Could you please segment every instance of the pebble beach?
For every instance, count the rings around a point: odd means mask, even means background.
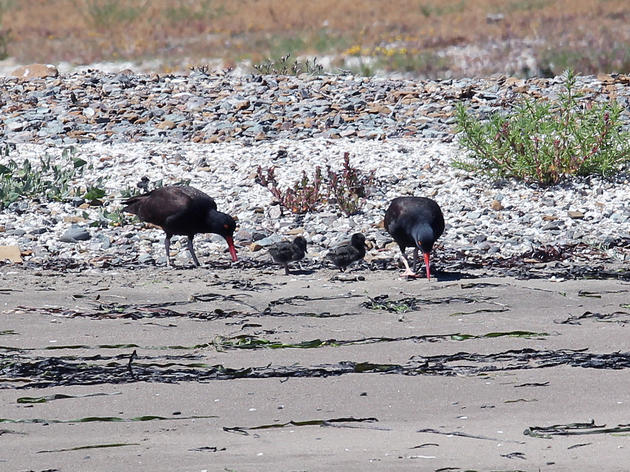
[[[144,227],[130,218],[114,223],[109,215],[121,209],[125,191],[136,188],[142,178],[167,185],[185,181],[214,197],[220,210],[237,217],[239,255],[251,260],[269,260],[265,246],[301,233],[310,241],[309,260],[322,262],[328,249],[357,232],[364,232],[370,244],[366,262],[397,258],[398,249],[381,225],[389,200],[400,195],[419,195],[433,197],[443,209],[447,226],[436,250],[454,259],[491,259],[533,255],[542,248],[562,254],[562,248],[578,246],[585,259],[621,263],[630,261],[630,206],[627,169],[613,178],[577,178],[549,188],[517,181],[495,181],[454,168],[452,161],[466,157],[456,137],[454,107],[461,102],[480,118],[511,110],[522,98],[550,99],[563,92],[562,78],[524,80],[504,77],[434,81],[416,81],[345,76],[264,76],[210,75],[198,71],[179,76],[87,71],[26,80],[13,77],[0,77],[3,142],[7,150],[0,162],[29,160],[36,166],[45,155],[60,163],[67,155],[88,162],[72,182],[76,195],[64,201],[19,200],[0,213],[0,236],[3,245],[18,246],[25,262],[38,265],[57,257],[96,267],[135,264],[165,264],[162,230]],[[275,167],[281,189],[296,181],[303,170],[311,176],[317,166],[339,170],[348,151],[351,165],[366,174],[374,170],[376,179],[358,214],[346,216],[332,203],[324,202],[316,211],[296,216],[276,204],[270,191],[256,181],[256,169]],[[577,86],[585,101],[615,100],[624,107],[623,124],[630,125],[630,77],[619,75],[578,77]],[[226,246],[220,237],[199,235],[195,246],[202,261],[221,259]],[[88,186],[101,186],[107,195],[96,203],[80,198]],[[179,263],[189,264],[184,238],[173,241]]]

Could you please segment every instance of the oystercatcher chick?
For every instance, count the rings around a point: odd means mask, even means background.
[[[304,258],[305,254],[307,251],[307,242],[304,237],[298,235],[292,242],[286,241],[282,241],[273,245],[269,248],[269,252],[275,262],[284,266],[286,276],[290,274],[288,267],[288,263],[298,261]]]
[[[327,256],[341,272],[344,272],[347,267],[355,262],[363,259],[366,253],[365,236],[360,233],[353,234],[349,243],[343,244],[331,250],[327,255]]]
[[[172,266],[172,261],[170,255],[170,240],[173,235],[184,235],[188,237],[187,246],[196,267],[200,265],[195,253],[193,245],[193,238],[198,233],[214,233],[223,237],[226,241],[233,261],[237,261],[237,256],[233,241],[233,235],[236,225],[235,221],[230,215],[217,211],[217,205],[211,197],[198,189],[188,186],[165,186],[144,194],[130,198],[124,202],[126,206],[122,209],[138,216],[141,220],[161,227],[166,234],[165,243],[167,265]]]
[[[427,278],[430,279],[430,253],[436,240],[440,237],[444,230],[445,225],[443,215],[439,206],[434,200],[424,197],[398,197],[393,200],[386,212],[384,221],[385,227],[400,247],[402,254],[402,259],[406,269],[402,276],[417,277],[416,271],[419,250],[423,251]],[[408,260],[405,251],[407,247],[413,247],[413,270],[410,269]]]

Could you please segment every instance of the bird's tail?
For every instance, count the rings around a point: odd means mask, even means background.
[[[124,206],[122,211],[128,212],[134,214],[138,214],[141,205],[145,199],[146,195],[138,195],[140,196],[135,196],[123,201]]]

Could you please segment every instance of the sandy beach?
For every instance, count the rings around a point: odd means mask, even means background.
[[[439,273],[437,279],[401,280],[393,270],[372,271],[359,267],[342,277],[332,270],[303,270],[286,277],[274,266],[259,269],[157,268],[94,270],[71,273],[29,269],[5,265],[0,272],[1,332],[4,355],[0,415],[3,420],[0,459],[3,470],[107,471],[116,470],[190,471],[331,470],[623,470],[627,469],[630,399],[626,370],[630,364],[626,327],[630,317],[630,283],[614,280],[572,280],[560,282]]]

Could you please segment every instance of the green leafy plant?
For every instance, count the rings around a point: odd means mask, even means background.
[[[37,198],[51,200],[62,200],[74,194],[74,189],[71,183],[77,176],[81,175],[87,162],[81,159],[73,157],[73,152],[70,148],[64,150],[60,159],[54,159],[47,155],[40,159],[39,166],[33,166],[27,158],[21,164],[11,159],[7,161],[6,165],[0,163],[0,209],[4,208],[10,204],[22,198]],[[10,151],[8,147],[4,147],[2,153],[7,157]]]
[[[115,208],[114,210],[110,211],[105,208],[101,209],[103,210],[99,210],[98,219],[90,223],[90,226],[95,227],[122,226],[126,225],[133,220],[132,216],[123,212],[121,208]],[[89,219],[89,215],[84,214],[85,219]]]
[[[570,70],[564,74],[565,90],[555,102],[525,99],[512,114],[504,115],[496,113],[486,122],[481,122],[468,113],[463,104],[457,107],[456,117],[461,146],[470,151],[470,158],[455,160],[454,165],[465,170],[484,173],[496,177],[513,177],[546,185],[554,184],[571,175],[612,175],[626,163],[630,162],[630,134],[621,130],[621,108],[616,102],[596,103],[582,103],[574,92],[575,76]]]
[[[103,187],[103,178],[99,177],[96,184],[88,186],[85,193],[82,197],[87,201],[89,201],[91,205],[98,204],[102,204],[102,199],[106,196],[106,192]]]
[[[123,188],[120,193],[121,197],[125,199],[128,199],[132,197],[140,195],[140,194],[144,192],[138,187],[136,186],[128,186],[124,188]]]

